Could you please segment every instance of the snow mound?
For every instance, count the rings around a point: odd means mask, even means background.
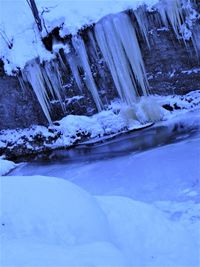
[[[14,162],[6,160],[4,160],[0,158],[0,176],[6,175],[8,173],[17,166],[16,165]]]
[[[1,177],[1,191],[0,202],[3,203],[0,218],[1,228],[0,237],[3,243],[2,254],[2,266],[8,265],[11,266],[101,266],[123,266],[127,263],[123,258],[119,250],[110,242],[109,227],[106,216],[99,206],[96,199],[91,196],[85,191],[69,182],[56,178],[39,176],[25,177],[11,177]]]
[[[110,196],[106,197],[98,197],[100,205],[107,215],[108,221],[112,227],[110,229],[117,246],[121,247],[124,254],[129,260],[131,266],[160,266],[198,266],[198,257],[199,253],[198,248],[200,244],[198,236],[199,223],[191,225],[185,224],[181,221],[177,222],[167,219],[162,212],[156,209],[155,206],[140,202],[131,200],[130,198],[116,196]]]
[[[105,216],[94,199],[89,194],[78,187],[64,180],[39,176],[27,177],[8,177],[1,177],[2,188],[1,192],[2,192],[1,200],[3,204],[1,216],[1,220],[5,225],[5,230],[17,235],[34,236],[39,234],[41,238],[50,242],[55,240],[73,245],[74,243],[79,244],[91,241],[107,241],[108,237],[108,225]]]
[[[189,225],[186,221],[170,221],[165,214],[153,205],[146,204],[122,197],[93,197],[83,190],[69,182],[54,177],[32,176],[1,177],[1,194],[0,198],[2,210],[0,216],[0,236],[2,243],[1,266],[118,266],[194,266],[198,266],[198,225],[196,221]]]

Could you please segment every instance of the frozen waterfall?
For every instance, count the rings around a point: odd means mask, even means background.
[[[104,108],[105,100],[102,95],[102,89],[107,92],[110,86],[115,89],[120,100],[124,102],[130,106],[134,106],[140,96],[147,96],[149,87],[146,74],[140,42],[142,38],[146,46],[151,50],[151,44],[149,26],[149,18],[146,6],[142,6],[135,10],[130,10],[130,12],[123,12],[116,14],[111,14],[104,17],[93,26],[78,34],[67,39],[60,47],[62,50],[62,57],[59,49],[51,52],[55,54],[56,59],[42,64],[37,60],[33,60],[25,65],[27,66],[21,71],[22,75],[19,82],[25,87],[28,81],[36,95],[45,115],[49,122],[51,122],[51,100],[57,100],[61,105],[64,112],[65,110],[65,96],[70,86],[63,86],[67,76],[72,79],[80,94],[84,96],[86,91],[92,98],[97,111],[101,111]],[[190,25],[191,27],[195,18],[194,9],[184,0],[163,0],[154,6],[153,12],[157,11],[157,26],[162,27],[171,28],[178,40],[182,39],[187,46],[186,40],[184,38],[183,27],[186,31]],[[99,77],[94,73],[93,64],[97,67],[97,72],[103,72],[104,69],[100,70],[102,62],[106,66],[111,82],[99,82]],[[190,37],[198,54],[199,48],[199,37],[195,30]],[[69,49],[64,49],[66,45]]]

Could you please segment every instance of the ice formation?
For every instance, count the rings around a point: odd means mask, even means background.
[[[87,87],[91,93],[95,102],[98,111],[101,111],[103,106],[100,98],[98,93],[96,85],[94,81],[90,67],[88,58],[84,42],[82,38],[76,36],[72,39],[73,45],[77,53],[80,60],[81,67],[83,68],[85,75],[85,82]]]
[[[138,30],[142,36],[147,45],[149,49],[151,49],[149,40],[148,25],[149,27],[148,23],[148,19],[146,13],[147,11],[145,6],[142,6],[138,8],[139,9],[133,10],[134,15],[138,24]]]
[[[143,39],[150,50],[151,44],[149,38],[149,18],[147,14],[147,9],[144,5],[128,13],[123,12],[106,16],[96,23],[92,30],[89,30],[85,33],[92,49],[88,49],[88,44],[80,34],[75,34],[67,44],[57,44],[53,45],[53,53],[57,56],[57,60],[51,60],[51,62],[47,62],[42,66],[38,61],[34,60],[27,64],[22,71],[22,78],[19,82],[24,86],[23,80],[30,83],[47,118],[51,122],[51,113],[50,115],[51,105],[50,100],[54,98],[59,101],[64,109],[62,95],[65,95],[63,83],[63,76],[69,75],[69,69],[81,93],[83,93],[83,88],[87,88],[91,95],[98,111],[104,110],[104,108],[100,94],[100,86],[94,78],[93,72],[91,68],[91,58],[94,58],[95,62],[99,60],[99,55],[101,54],[110,72],[120,100],[133,107],[137,101],[138,97],[142,95],[148,95],[148,80],[147,80],[143,57],[138,38],[139,34]],[[161,0],[153,7],[160,15],[158,18],[158,24],[167,28],[172,28],[178,40],[182,39],[187,46],[186,38],[192,39],[196,52],[200,51],[197,30],[190,34],[190,30],[193,26],[193,22],[197,17],[197,13],[192,7],[190,3],[184,0]],[[63,53],[61,57],[59,49],[63,47]],[[64,46],[69,47],[66,51]],[[187,38],[184,37],[187,32]],[[66,60],[62,61],[64,56]]]
[[[147,91],[148,83],[146,77],[145,70],[141,53],[136,34],[130,19],[127,14],[121,13],[116,15],[110,15],[102,19],[95,27],[95,35],[99,46],[104,58],[108,65],[120,98],[128,104],[132,105],[135,101],[138,95],[138,86],[142,89],[143,94],[146,95]]]
[[[183,14],[183,10],[181,6],[181,1],[179,0],[173,0],[165,1],[167,0],[162,0],[157,7],[161,17],[162,23],[167,27],[171,26],[173,30],[177,37],[178,38],[180,38],[180,30],[181,26],[183,23],[184,19]]]
[[[50,112],[51,108],[49,98],[50,100],[50,96],[54,98],[54,99],[58,99],[61,104],[64,110],[64,108],[62,98],[61,96],[62,88],[61,82],[59,78],[59,72],[57,64],[52,62],[51,63],[47,62],[45,62],[44,66],[41,66],[35,59],[28,64],[26,66],[22,71],[22,79],[20,79],[20,83],[22,84],[23,88],[26,88],[26,83],[28,82],[31,86],[34,91],[41,106],[45,115],[49,122],[51,122],[51,116]]]

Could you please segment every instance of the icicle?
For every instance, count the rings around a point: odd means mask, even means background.
[[[148,94],[147,93],[148,83],[146,76],[146,73],[140,48],[135,31],[130,20],[128,16],[122,13],[121,12],[120,16],[115,16],[114,19],[115,30],[117,31],[123,45],[123,47],[127,56],[133,72],[136,79],[138,83],[141,88],[144,95]],[[130,75],[132,77],[131,72]]]
[[[199,34],[200,30],[200,26],[198,25],[195,26],[197,27],[193,30],[191,39],[192,39],[193,46],[195,50],[197,57],[200,58],[200,36]]]
[[[90,43],[92,44],[93,52],[94,55],[93,55],[95,59],[98,59],[98,54],[96,45],[93,33],[94,32],[90,31],[88,33],[89,40],[90,38]]]
[[[61,75],[59,69],[58,64],[53,61],[51,63],[49,62],[45,62],[44,68],[45,70],[43,73],[45,81],[47,85],[48,90],[52,93],[50,94],[55,98],[53,99],[58,99],[63,110],[63,112],[65,112],[65,108],[63,104],[63,99],[62,101],[61,93],[63,90],[61,80]]]
[[[76,51],[80,60],[81,66],[83,69],[85,73],[85,79],[86,85],[88,89],[91,93],[93,97],[95,103],[98,110],[99,111],[101,111],[103,106],[97,90],[96,85],[93,78],[92,73],[90,68],[87,54],[83,40],[79,37],[75,36],[77,37],[73,37],[72,41],[74,48]]]
[[[48,121],[51,122],[50,109],[51,111],[50,103],[49,94],[54,98],[58,99],[64,111],[64,107],[62,101],[61,94],[60,96],[61,87],[59,83],[58,77],[56,75],[58,74],[58,70],[56,67],[56,69],[52,67],[51,63],[46,62],[44,66],[45,67],[41,67],[37,61],[35,60],[28,64],[27,64],[24,70],[22,70],[22,76],[23,80],[28,82],[32,87],[42,108],[45,115]]]
[[[138,95],[137,86],[136,84],[139,84],[145,96],[147,93],[147,89],[148,85],[146,77],[145,70],[141,53],[140,49],[134,29],[131,22],[129,18],[126,14],[121,13],[117,15],[110,15],[100,21],[95,27],[95,35],[99,46],[104,58],[107,63],[110,70],[116,87],[120,97],[125,102],[130,105],[134,103]]]
[[[49,122],[51,122],[50,110],[49,99],[48,95],[46,90],[45,83],[42,73],[42,72],[38,63],[34,61],[34,62],[28,64],[22,72],[22,76],[25,81],[29,82],[33,89],[41,106],[46,117]]]
[[[181,0],[162,0],[157,6],[158,12],[160,13],[161,19],[163,23],[166,27],[169,27],[169,22],[173,29],[173,30],[177,37],[177,39],[180,39],[180,31],[182,24],[183,20],[184,20],[183,16],[183,12],[181,4]]]
[[[21,75],[19,75],[17,76],[21,87],[24,93],[25,92],[27,91],[27,88],[24,80],[23,79]]]
[[[78,68],[77,59],[75,55],[72,55],[72,53],[69,53],[65,55],[73,76],[80,91],[82,94],[82,84]]]
[[[146,10],[145,6],[142,6],[137,9],[138,10],[133,10],[135,16],[139,27],[139,30],[141,34],[149,49],[150,49],[150,45],[148,35],[148,20],[146,14],[147,10]]]
[[[192,43],[198,58],[200,57],[200,43],[199,30],[199,26],[197,23],[195,26],[196,29],[193,29],[193,20],[195,21],[198,15],[196,11],[192,6],[190,1],[178,0],[162,0],[157,6],[158,11],[160,14],[162,22],[167,27],[169,27],[169,22],[172,27],[175,34],[176,34],[177,38],[178,39],[182,38],[185,45],[187,49],[189,49],[186,41],[190,39],[191,37]]]

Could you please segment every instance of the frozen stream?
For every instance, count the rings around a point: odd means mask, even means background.
[[[60,151],[54,152],[51,156],[51,160],[42,159],[29,163],[23,163],[10,174],[12,175],[41,175],[54,176],[69,180],[85,189],[94,195],[118,195],[130,197],[136,200],[148,202],[163,201],[181,201],[190,200],[199,201],[200,157],[200,136],[198,128],[199,116],[197,111],[174,118],[169,122],[163,122],[147,129],[122,136],[101,144],[93,145],[82,145],[68,151]]]
[[[3,222],[4,228],[4,256],[5,266],[14,266],[13,262],[20,266],[29,266],[29,262],[34,266],[135,266],[161,267],[166,266],[195,267],[200,266],[199,250],[200,238],[200,192],[199,188],[200,170],[200,148],[199,111],[180,115],[146,129],[117,137],[109,141],[97,144],[83,144],[67,151],[61,150],[55,151],[50,155],[43,155],[34,161],[27,163],[21,163],[11,174],[19,177],[3,177],[6,207]],[[60,178],[37,176],[31,177],[33,175],[55,176]],[[88,193],[79,188],[84,188]],[[81,186],[77,188],[74,184]]]

